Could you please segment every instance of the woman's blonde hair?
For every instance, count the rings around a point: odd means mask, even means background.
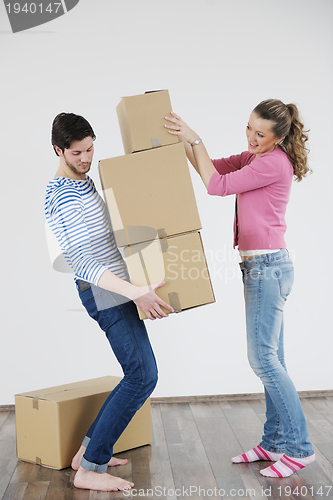
[[[258,104],[253,110],[260,118],[272,121],[273,123],[272,131],[277,138],[283,137],[283,141],[278,146],[287,154],[293,166],[295,180],[300,181],[305,177],[307,173],[312,171],[308,165],[308,154],[309,150],[306,148],[305,144],[308,139],[308,131],[304,131],[304,126],[300,119],[298,109],[295,104],[285,104],[279,100],[269,99]]]

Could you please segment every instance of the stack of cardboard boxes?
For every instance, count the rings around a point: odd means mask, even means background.
[[[177,312],[215,301],[199,231],[201,226],[184,148],[177,136],[169,134],[164,126],[164,116],[170,116],[171,108],[169,94],[166,90],[122,98],[117,108],[118,118],[125,152],[124,156],[99,161],[99,172],[117,246],[122,247],[132,283],[138,286],[158,284],[165,279],[165,285],[157,290],[157,294]],[[145,319],[145,314],[139,309],[140,318]]]

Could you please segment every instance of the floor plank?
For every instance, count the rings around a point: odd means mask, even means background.
[[[318,398],[302,398],[302,405],[306,417],[317,430],[324,436],[326,441],[331,442],[333,448],[333,424],[327,416],[329,417],[333,416],[333,409],[323,404],[323,409],[319,409],[318,404]]]
[[[223,403],[220,404],[227,419],[242,448],[243,452],[247,451],[258,444],[258,440],[260,440],[263,432],[263,424],[258,416],[248,401],[234,401],[232,404],[230,409],[224,407]]]
[[[248,401],[250,405],[255,412],[259,418],[262,424],[264,424],[266,420],[266,408],[265,401],[264,399],[260,400],[259,399],[255,399],[255,400]]]
[[[170,405],[162,405],[161,410],[165,433],[174,480],[175,488],[175,495],[178,492],[177,498],[185,498],[189,496],[194,499],[198,499],[203,496],[204,491],[212,491],[218,487],[199,433],[189,404],[185,403]],[[205,490],[200,492],[200,488]]]
[[[11,480],[16,468],[17,464],[17,459],[15,458],[11,458],[13,459],[4,459],[0,460],[0,498],[3,498],[3,496]]]
[[[243,451],[236,436],[233,431],[220,405],[205,403],[201,404],[190,405],[193,412],[199,433],[212,469],[216,477],[238,475],[237,469],[231,461],[231,457],[240,453]]]

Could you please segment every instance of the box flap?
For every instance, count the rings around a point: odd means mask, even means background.
[[[40,399],[57,402],[71,400],[94,394],[102,393],[110,390],[110,383],[113,383],[114,387],[121,379],[121,377],[106,376],[99,378],[83,381],[76,382],[64,385],[32,391],[15,395],[18,397],[25,397],[34,399]]]

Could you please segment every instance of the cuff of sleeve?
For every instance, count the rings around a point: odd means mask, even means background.
[[[104,266],[102,266],[99,270],[95,277],[94,276],[93,283],[94,285],[98,286],[98,283],[103,273],[107,270],[108,270],[108,268]]]
[[[108,268],[104,266],[98,266],[97,269],[90,270],[89,272],[82,272],[84,273],[77,272],[76,275],[77,278],[86,281],[95,285],[98,286],[98,283],[102,275]]]

